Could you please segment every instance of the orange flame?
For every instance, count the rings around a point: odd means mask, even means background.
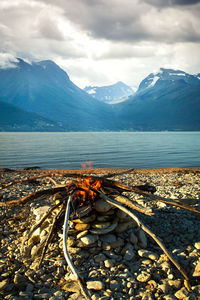
[[[101,186],[101,180],[96,180],[91,177],[86,177],[88,178],[80,179],[81,180],[77,183],[77,187],[82,189],[84,190],[78,190],[75,195],[75,197],[79,197],[81,201],[81,205],[83,205],[85,200],[94,200],[96,193],[90,188],[99,189]]]

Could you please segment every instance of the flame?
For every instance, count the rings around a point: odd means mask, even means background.
[[[91,177],[86,177],[88,178],[80,179],[80,180],[77,184],[76,183],[77,187],[82,189],[84,190],[79,190],[75,193],[75,197],[79,197],[82,206],[84,203],[84,201],[89,200],[94,200],[96,193],[90,188],[93,188],[98,190],[101,186],[102,181],[98,179],[98,180]]]

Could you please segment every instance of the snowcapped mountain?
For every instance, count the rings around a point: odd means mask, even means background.
[[[12,68],[0,68],[0,101],[14,106],[24,111],[23,117],[25,116],[25,112],[34,113],[44,118],[60,125],[68,131],[87,130],[100,130],[107,129],[107,124],[114,121],[109,119],[110,113],[110,106],[95,99],[79,88],[71,81],[67,73],[51,60],[47,60],[29,63],[18,57]],[[9,110],[14,109],[13,107],[9,106]]]
[[[134,94],[134,90],[129,86],[120,81],[115,84],[107,86],[97,87],[99,86],[88,86],[84,88],[84,91],[91,95],[94,98],[102,101],[108,104],[115,104],[123,101],[129,96],[133,94]]]
[[[140,84],[138,90],[138,92],[144,91],[144,90],[158,86],[163,85],[165,81],[167,85],[176,81],[180,81],[180,80],[188,84],[193,85],[199,85],[200,83],[200,76],[198,75],[191,75],[183,71],[178,70],[159,68],[161,69],[157,72],[149,74]]]
[[[115,105],[116,112],[118,109],[118,118],[126,122],[124,126],[128,129],[133,128],[136,130],[200,130],[200,84],[199,75],[191,75],[182,71],[162,68],[158,72],[149,74],[141,83],[137,92],[126,101]]]

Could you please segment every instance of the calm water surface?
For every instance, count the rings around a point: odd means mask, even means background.
[[[149,168],[172,167],[200,167],[200,132],[82,132],[50,133],[6,133],[0,133],[0,167],[20,168],[28,166],[38,166],[42,168],[81,168],[81,163],[92,161],[93,167],[100,168]]]

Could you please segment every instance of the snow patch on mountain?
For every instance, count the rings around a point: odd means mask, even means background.
[[[159,76],[154,76],[152,81],[149,86],[149,87],[153,87],[160,78]]]

